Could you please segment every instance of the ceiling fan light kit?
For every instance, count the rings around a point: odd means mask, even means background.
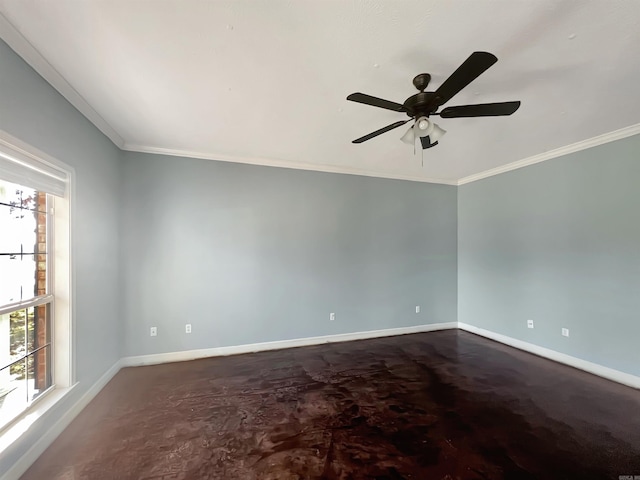
[[[361,143],[405,124],[410,121],[416,120],[410,128],[401,138],[404,143],[413,144],[419,137],[423,150],[435,146],[446,131],[429,119],[430,115],[437,115],[443,118],[478,117],[487,116],[505,116],[513,114],[520,106],[520,101],[481,104],[447,107],[440,111],[437,110],[468,85],[497,61],[497,57],[487,52],[473,52],[463,63],[439,88],[432,92],[424,91],[430,83],[431,75],[427,73],[418,74],[413,80],[414,85],[420,92],[411,96],[402,104],[382,99],[361,93],[354,93],[348,96],[347,100],[407,114],[410,118],[404,121],[399,121],[357,139],[351,143]]]
[[[436,145],[438,141],[446,132],[446,131],[436,124],[428,120],[428,117],[420,117],[401,138],[401,141],[408,144],[413,144],[419,137],[423,146],[423,149],[430,148]]]

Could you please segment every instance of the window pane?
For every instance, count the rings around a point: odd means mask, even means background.
[[[28,401],[31,402],[46,390],[52,385],[50,353],[50,347],[48,346],[28,356],[27,369],[27,389]]]
[[[0,368],[7,367],[12,362],[11,350],[10,343],[11,345],[10,328],[10,313],[0,315]]]
[[[26,309],[27,320],[26,327],[26,335],[25,333],[26,341],[26,352],[32,352],[35,348],[35,307],[31,307],[33,308]]]
[[[48,293],[47,288],[47,214],[40,212],[36,212],[36,234],[37,242],[34,249],[36,265],[36,293],[35,291],[36,296],[43,295]],[[46,203],[46,195],[39,193],[39,197]]]
[[[47,219],[46,208],[47,198],[46,194],[11,183],[0,181],[0,305],[22,301],[47,293]]]
[[[44,215],[36,212],[20,209],[0,204],[0,237],[0,253],[10,254],[29,253],[36,253],[38,245],[37,231],[38,219],[38,215]],[[47,249],[43,249],[43,252]]]
[[[16,375],[12,374],[11,370],[19,369],[26,373],[27,358],[19,361],[21,368],[17,368],[12,365],[0,370],[0,425],[14,417],[22,411],[27,405],[27,387],[26,376],[23,380],[18,379]]]
[[[10,363],[14,362],[27,354],[27,309],[22,309],[8,314],[9,320],[8,324],[2,323],[2,336],[8,335],[9,340],[6,351],[2,352],[2,363],[0,367],[3,367]],[[12,375],[16,375],[19,379],[24,379],[24,365],[18,364],[13,364],[10,368]]]
[[[34,345],[32,350],[39,348],[51,342],[51,323],[50,319],[51,311],[51,304],[46,304],[32,308],[35,316],[33,323],[33,329]]]
[[[32,298],[38,294],[46,294],[46,260],[36,262],[36,258],[47,257],[43,255],[33,255],[9,256],[0,254],[0,305],[4,305]]]
[[[19,310],[8,314],[0,315],[0,359],[1,363],[0,376],[0,424],[18,414],[33,400],[47,389],[52,386],[51,358],[52,352],[50,342],[51,335],[50,304],[38,306]]]
[[[1,180],[0,181],[0,204],[5,204],[20,208],[39,211],[46,212],[46,202],[43,201],[46,195],[31,188],[29,188],[16,184]]]
[[[33,351],[50,343],[51,334],[50,313],[50,303],[26,309],[22,309],[0,316],[0,368],[8,366],[20,358],[32,353]],[[24,365],[16,363],[10,367],[11,373],[19,379],[24,379]]]

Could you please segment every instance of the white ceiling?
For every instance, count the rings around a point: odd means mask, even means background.
[[[197,0],[130,1],[124,0],[0,0],[3,38],[118,145],[126,149],[244,162],[450,183],[577,142],[640,123],[640,0],[533,1],[493,0],[406,1],[304,0],[209,1]],[[424,151],[424,166],[411,147],[398,140],[407,128],[399,128],[357,146],[351,140],[405,117],[398,113],[346,101],[347,94],[359,91],[401,103],[416,91],[410,80],[419,72],[430,72],[433,90],[475,50],[493,52],[499,61],[446,105],[522,100],[522,108],[510,117],[435,120],[449,132],[435,148]]]

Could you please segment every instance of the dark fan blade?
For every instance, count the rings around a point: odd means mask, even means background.
[[[514,102],[491,103],[449,107],[442,110],[439,114],[442,118],[472,117],[491,116],[505,116],[510,115],[517,111],[520,105],[521,101],[512,101]]]
[[[347,100],[377,107],[399,112],[404,112],[406,111],[403,105],[361,93],[353,93],[348,96]]]
[[[437,105],[443,105],[464,88],[468,85],[497,61],[497,57],[490,53],[486,52],[474,52],[463,63],[435,92],[435,101]]]
[[[411,118],[405,121],[399,121],[387,126],[380,129],[369,134],[359,138],[353,141],[352,143],[361,143],[377,136],[381,134],[396,128],[403,125],[412,120]]]
[[[429,148],[433,147],[439,144],[437,140],[435,143],[431,143],[430,137],[428,136],[424,137],[420,137],[421,142],[423,150]]]

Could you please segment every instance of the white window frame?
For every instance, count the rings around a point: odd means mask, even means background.
[[[75,292],[73,252],[73,223],[75,199],[75,170],[66,164],[40,151],[5,132],[0,129],[0,156],[14,160],[31,168],[46,172],[47,166],[66,173],[67,181],[64,197],[47,194],[48,219],[50,223],[47,231],[51,249],[48,253],[48,295],[2,307],[2,313],[51,302],[52,354],[52,386],[27,405],[23,412],[0,426],[0,457],[8,446],[25,433],[30,425],[70,392],[76,383],[75,370],[75,327],[74,316]]]

